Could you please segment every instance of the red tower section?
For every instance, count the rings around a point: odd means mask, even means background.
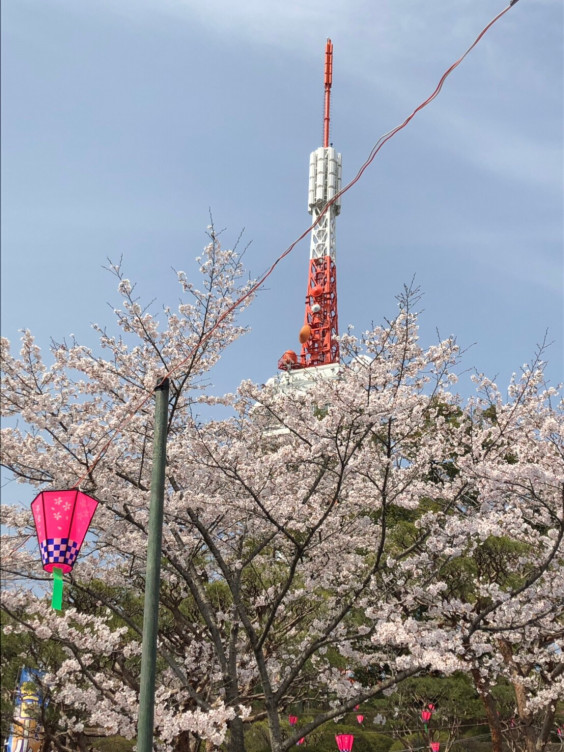
[[[310,367],[339,362],[339,346],[336,340],[338,333],[337,291],[336,265],[329,255],[318,259],[311,259],[309,266],[309,277],[306,297],[304,326],[300,333],[300,341],[305,340],[302,345],[300,360],[302,367]],[[305,339],[307,332],[309,326],[309,337]]]

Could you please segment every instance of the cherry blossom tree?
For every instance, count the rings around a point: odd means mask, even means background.
[[[163,547],[156,733],[162,750],[226,744],[231,752],[245,750],[244,725],[267,719],[272,752],[284,752],[325,723],[421,672],[471,672],[487,707],[489,689],[499,675],[513,679],[516,664],[533,655],[543,675],[540,684],[533,669],[521,679],[523,708],[534,714],[562,698],[560,654],[543,642],[547,635],[557,645],[562,624],[563,560],[562,416],[554,405],[557,391],[544,387],[539,359],[512,382],[505,399],[486,377],[477,377],[478,396],[465,404],[453,391],[460,353],[452,337],[425,349],[419,344],[414,292],[404,291],[396,318],[355,338],[351,333],[341,338],[343,361],[335,379],[312,376],[307,390],[243,382],[234,395],[216,398],[196,393],[195,387],[241,330],[230,315],[211,331],[237,295],[238,260],[212,243],[202,263],[206,285],[199,293],[180,275],[181,285],[196,301],[173,312],[165,308],[166,329],[133,298],[133,288],[115,267],[125,304],[117,313],[122,339],[100,331],[105,360],[75,343],[52,347],[53,365],[45,365],[29,332],[24,335],[20,359],[5,353],[5,410],[25,423],[4,429],[4,465],[16,476],[39,487],[72,485],[83,476],[82,487],[102,501],[94,521],[96,537],[71,578],[71,607],[58,615],[30,586],[8,588],[2,605],[15,630],[33,630],[37,639],[58,641],[68,658],[52,672],[52,690],[65,708],[60,721],[71,730],[84,723],[131,738],[135,735],[140,647],[140,601],[144,583],[152,418],[148,405],[131,414],[130,409],[176,361],[187,358],[181,377],[173,373],[167,449],[167,487]],[[35,552],[11,546],[2,567],[21,576],[41,578]],[[488,567],[470,568],[498,542],[509,548],[513,576],[494,576]],[[289,707],[307,697],[318,710],[310,722],[290,730],[280,719]],[[4,508],[4,525],[27,536],[31,520],[27,510]],[[231,417],[198,419],[197,404],[225,406]],[[91,467],[110,430],[115,438],[101,459]],[[495,751],[495,717],[488,715]],[[511,646],[511,661],[504,657],[504,643]]]
[[[502,515],[512,522],[505,529],[487,537],[473,549],[470,573],[474,579],[464,596],[473,607],[464,643],[471,676],[483,700],[496,751],[501,749],[501,717],[491,690],[502,676],[514,689],[521,749],[528,752],[545,749],[553,729],[557,704],[564,696],[562,638],[564,634],[563,607],[564,578],[562,535],[564,492],[562,465],[563,453],[561,418],[552,406],[551,390],[542,392],[542,370],[539,353],[532,366],[524,366],[521,378],[513,381],[508,390],[509,398],[505,403],[497,387],[484,377],[479,378],[480,394],[471,406],[473,421],[466,457],[457,463],[462,470],[471,457],[474,465],[479,457],[482,499],[491,497],[486,514]]]

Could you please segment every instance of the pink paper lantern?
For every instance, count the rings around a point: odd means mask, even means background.
[[[431,718],[432,714],[431,711],[427,710],[422,710],[421,713],[421,719],[423,723],[427,723]]]
[[[304,739],[303,737],[297,741],[296,744],[298,746],[303,745],[305,741],[305,737]]]
[[[354,735],[350,734],[340,734],[335,736],[335,738],[339,752],[352,752],[352,750],[354,739]]]
[[[98,503],[95,499],[76,489],[64,490],[42,491],[31,504],[44,570],[50,572],[57,568],[68,574],[74,565]]]
[[[432,712],[430,713],[434,712],[436,705],[432,703],[428,703],[428,709]]]
[[[297,724],[298,718],[298,717],[293,715],[289,715],[288,719],[291,726],[295,726]]]
[[[438,742],[431,742],[430,744],[430,748],[432,752],[439,752],[440,747],[440,743]]]
[[[356,717],[358,723],[361,724],[362,724],[363,720],[364,720],[364,716],[360,714],[359,713]]]

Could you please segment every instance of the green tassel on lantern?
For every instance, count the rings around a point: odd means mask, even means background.
[[[56,610],[62,610],[63,586],[63,569],[56,567],[52,570],[53,578],[53,583],[52,608]]]

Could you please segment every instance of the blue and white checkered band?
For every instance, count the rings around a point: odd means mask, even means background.
[[[77,557],[79,547],[77,543],[67,538],[50,538],[41,542],[40,547],[43,565],[50,564],[66,564],[73,567]]]

